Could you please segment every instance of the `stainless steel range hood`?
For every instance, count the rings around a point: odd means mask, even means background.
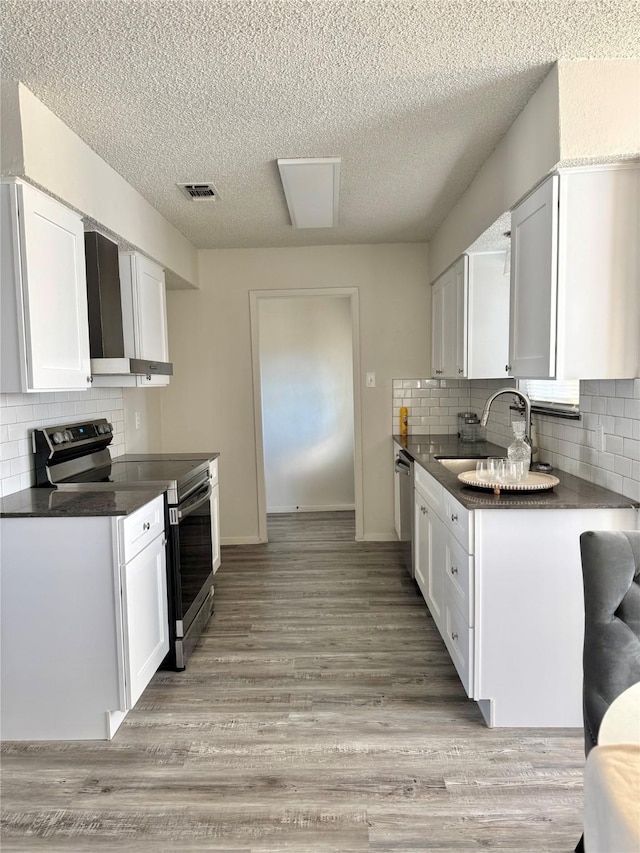
[[[97,232],[85,232],[85,249],[91,367],[92,375],[136,376],[173,375],[173,365],[169,362],[160,362],[138,358],[132,353],[125,353],[123,326],[123,313],[117,244]]]

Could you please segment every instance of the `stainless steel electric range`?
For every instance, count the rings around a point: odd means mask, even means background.
[[[33,430],[37,486],[77,491],[92,491],[106,489],[132,489],[156,486],[166,489],[166,524],[168,535],[167,568],[168,578],[170,650],[163,666],[179,670],[184,669],[188,657],[198,641],[213,610],[213,592],[212,490],[208,462],[218,454],[172,455],[157,454],[125,455],[112,459],[108,446],[113,438],[112,426],[105,418]]]

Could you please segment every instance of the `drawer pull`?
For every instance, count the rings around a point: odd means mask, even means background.
[[[146,522],[144,523],[143,524],[143,530],[145,531],[150,530],[151,525],[150,522]]]
[[[458,521],[458,517],[457,514],[451,513],[451,520],[452,522],[456,522]]]
[[[452,632],[451,634],[451,638],[453,641],[457,641],[458,637],[458,633],[456,632]]]
[[[458,568],[454,566],[451,566],[450,570],[451,574],[455,576],[456,575],[458,574]]]

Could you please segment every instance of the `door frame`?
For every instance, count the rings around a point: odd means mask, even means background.
[[[354,486],[355,508],[355,540],[360,541],[364,540],[363,503],[362,435],[360,372],[359,292],[357,287],[343,288],[309,288],[274,290],[249,290],[254,410],[254,422],[256,455],[258,530],[260,542],[268,542],[267,522],[266,491],[261,384],[259,338],[259,302],[263,299],[324,297],[331,298],[348,298],[350,303],[352,339],[353,401],[354,409]]]

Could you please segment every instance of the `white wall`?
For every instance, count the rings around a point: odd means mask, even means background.
[[[440,227],[430,242],[430,281],[439,275],[506,211],[512,208],[517,201],[547,173],[554,168],[560,158],[559,97],[558,69],[556,64],[551,70],[505,135],[481,168],[469,187]]]
[[[168,285],[174,287],[197,287],[197,252],[193,245],[112,168],[23,85],[10,81],[2,81],[2,175],[19,176],[43,189],[97,224],[101,229],[128,247],[138,249],[165,267]]]
[[[348,297],[309,297],[299,298],[265,298],[258,300],[259,346],[266,498],[268,512],[303,510],[338,510],[354,508],[354,413],[351,303]]]
[[[506,211],[510,209],[547,174],[557,167],[628,159],[640,156],[640,60],[612,60],[584,61],[559,61],[552,69],[485,163],[430,242],[430,278],[431,282],[463,252]]]
[[[258,514],[249,300],[250,290],[359,287],[360,343],[362,412],[363,516],[365,538],[393,537],[391,446],[388,425],[391,417],[392,379],[398,376],[423,375],[429,370],[430,332],[430,289],[427,282],[427,246],[422,244],[342,246],[278,249],[232,249],[199,252],[201,290],[168,292],[169,345],[176,376],[162,395],[163,451],[220,450],[222,538],[227,542],[258,541]],[[377,388],[364,388],[364,373],[376,371]]]
[[[635,158],[640,157],[640,59],[622,60],[566,62],[559,62],[560,122],[560,142],[562,163],[568,165],[597,157],[601,161]]]
[[[132,453],[160,452],[162,448],[161,417],[161,402],[162,388],[151,388],[126,388],[122,389],[125,442],[125,452]],[[136,427],[136,414],[138,414],[140,426]]]

